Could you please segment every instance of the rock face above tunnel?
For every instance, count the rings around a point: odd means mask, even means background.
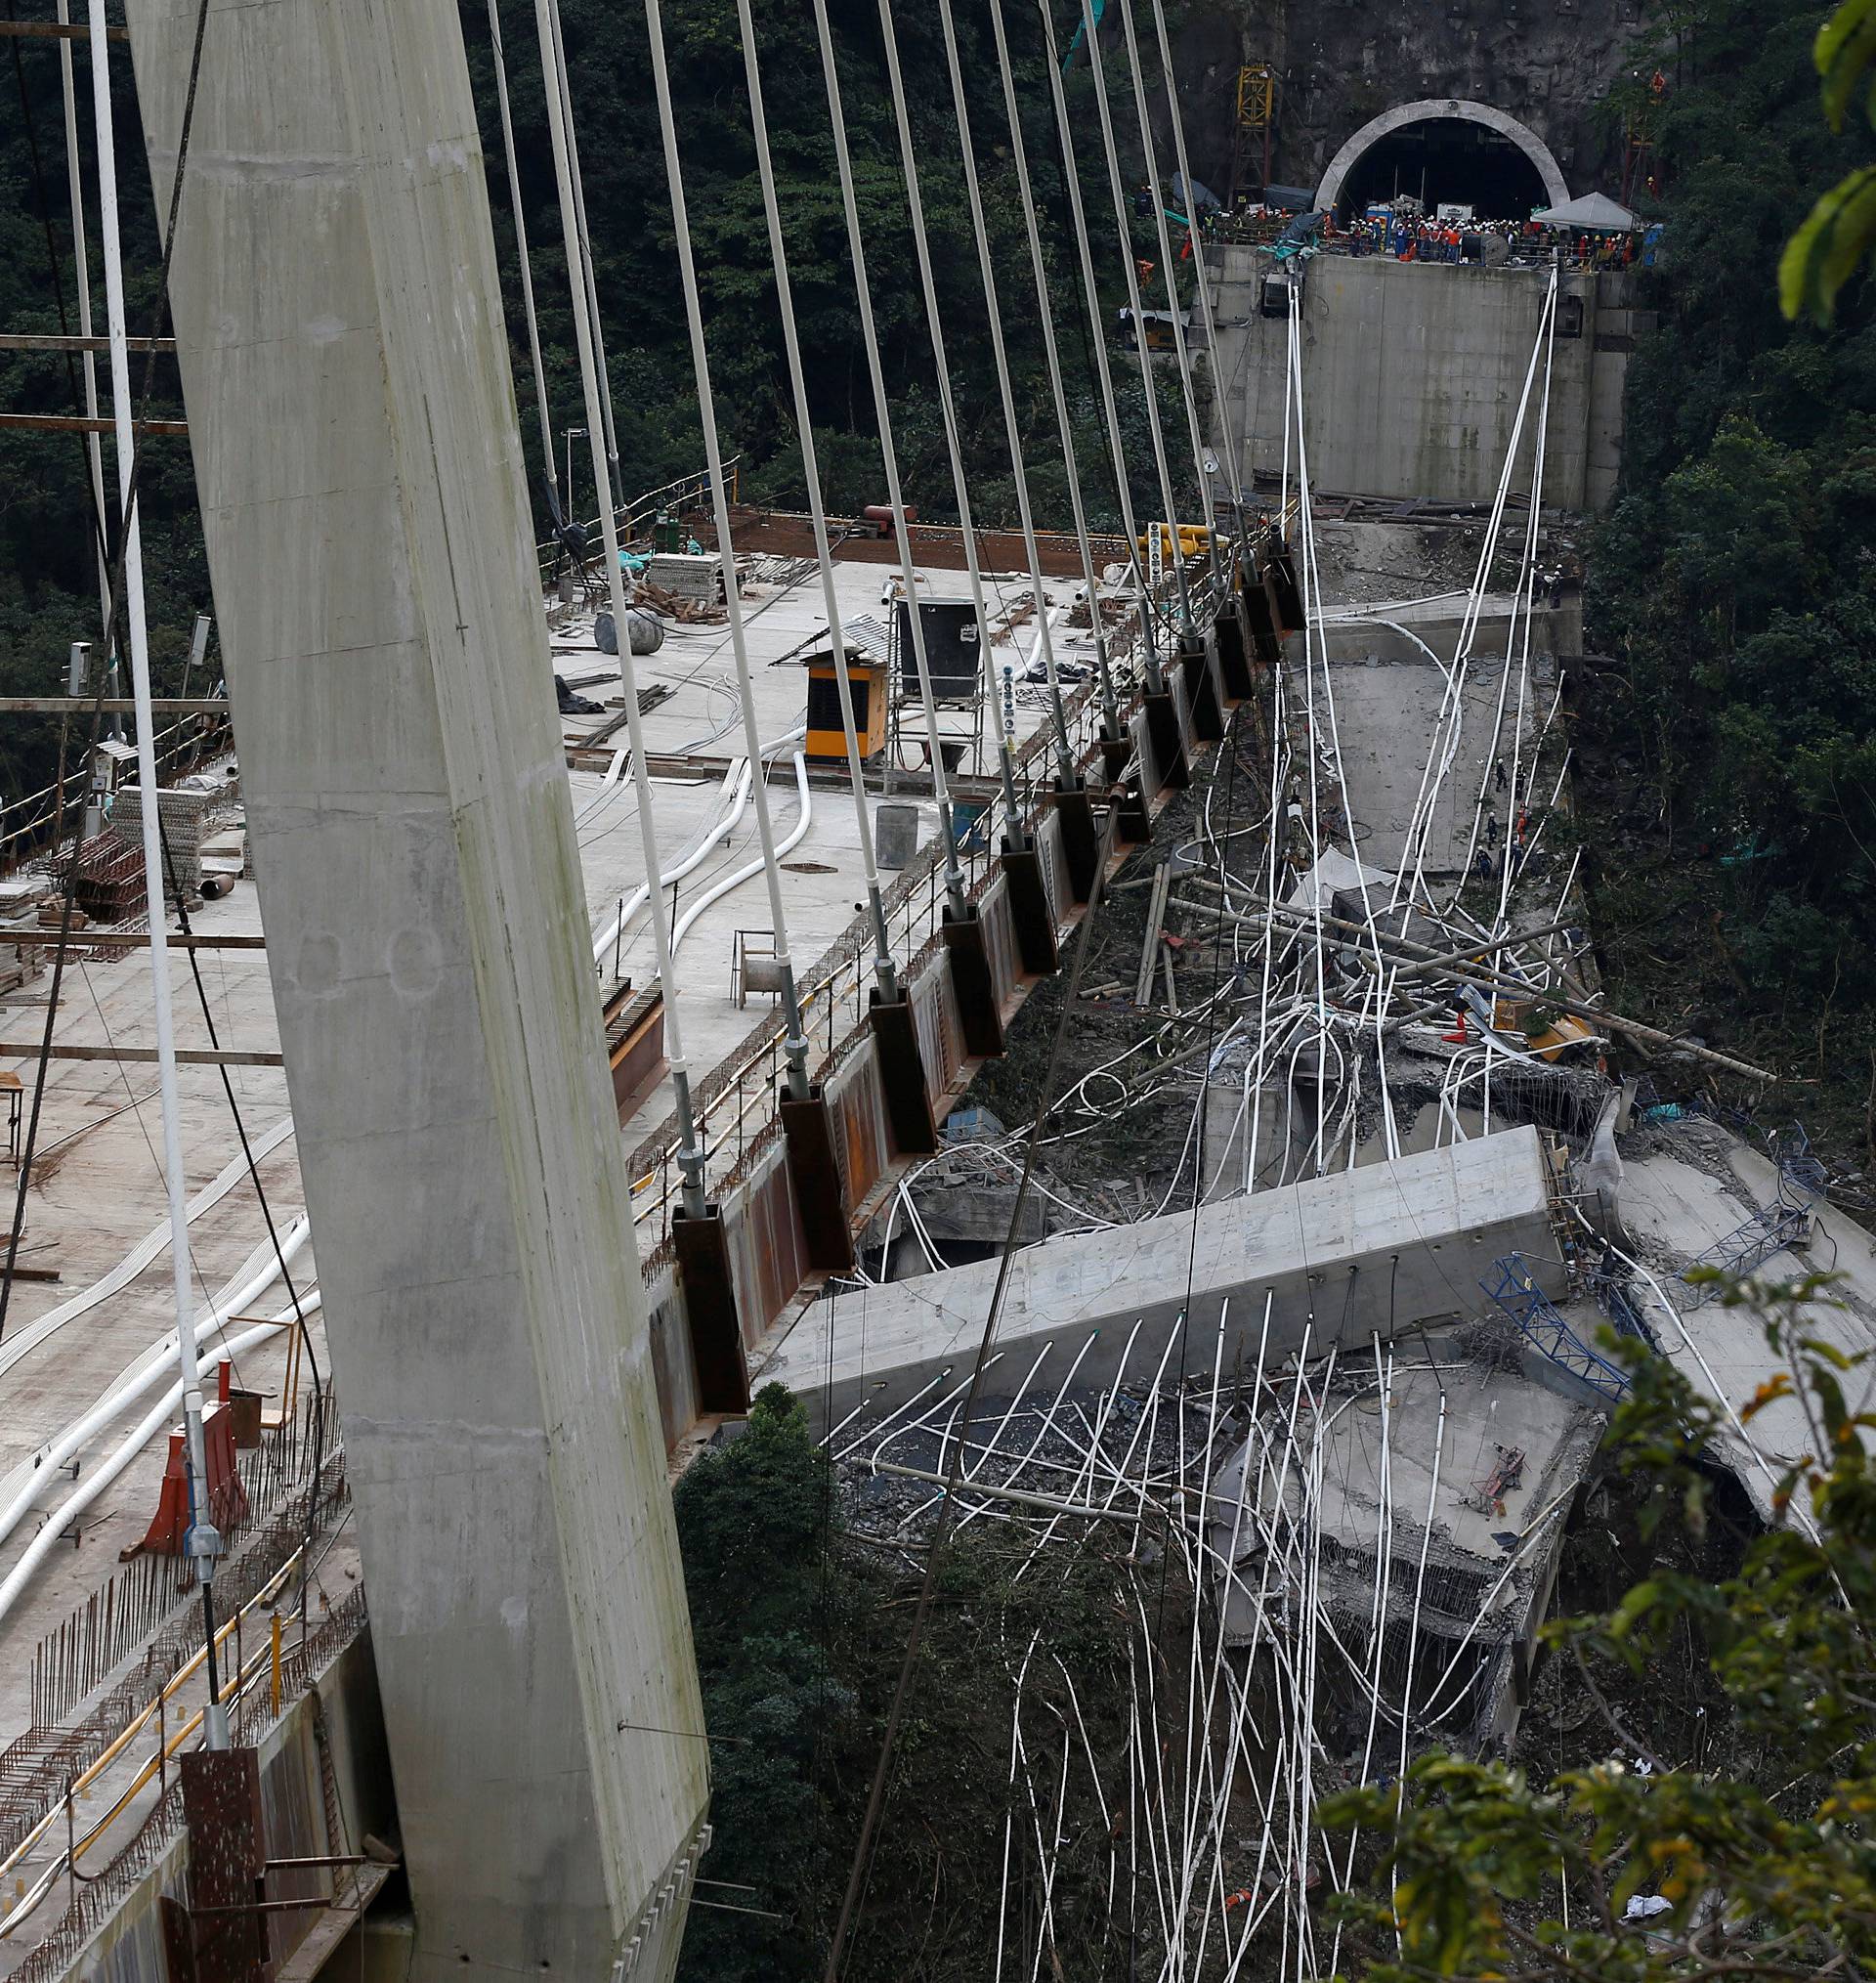
[[[1173,35],[1174,65],[1194,175],[1223,195],[1234,180],[1233,135],[1238,69],[1247,62],[1271,64],[1281,79],[1271,169],[1273,182],[1313,189],[1341,146],[1370,120],[1397,105],[1421,99],[1452,98],[1493,105],[1527,126],[1551,148],[1573,193],[1615,181],[1620,171],[1620,133],[1599,126],[1594,108],[1629,61],[1647,15],[1636,0],[1453,0],[1437,10],[1377,10],[1359,0],[1202,0]],[[1254,186],[1263,176],[1260,140],[1247,133],[1235,172],[1239,186]]]

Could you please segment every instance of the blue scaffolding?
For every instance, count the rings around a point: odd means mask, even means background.
[[[1535,1349],[1610,1401],[1619,1401],[1627,1393],[1630,1379],[1622,1368],[1582,1341],[1575,1333],[1539,1285],[1520,1253],[1495,1260],[1497,1278],[1478,1283]]]
[[[1632,1282],[1624,1272],[1599,1265],[1591,1270],[1588,1281],[1589,1291],[1618,1333],[1642,1342],[1658,1354],[1661,1346],[1658,1337],[1635,1298]]]
[[[1699,1269],[1711,1269],[1727,1278],[1750,1274],[1770,1258],[1809,1237],[1810,1208],[1779,1199],[1760,1211],[1695,1259],[1683,1278]],[[1725,1278],[1691,1285],[1687,1306],[1698,1309],[1724,1292]]]
[[[1825,1166],[1813,1153],[1808,1134],[1801,1122],[1794,1120],[1785,1131],[1772,1138],[1781,1183],[1781,1197],[1788,1195],[1784,1187],[1789,1186],[1790,1192],[1805,1197],[1815,1198],[1823,1195],[1827,1181]]]

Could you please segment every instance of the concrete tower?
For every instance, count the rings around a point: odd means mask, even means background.
[[[170,292],[275,990],[347,1440],[424,1983],[504,1971],[587,1979],[669,1973],[706,1804],[707,1754],[648,1356],[646,1312],[591,972],[480,148],[455,0],[210,0]],[[159,212],[172,185],[198,0],[129,0],[132,47]]]

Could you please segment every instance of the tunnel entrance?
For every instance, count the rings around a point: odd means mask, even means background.
[[[1556,160],[1539,134],[1495,106],[1458,99],[1425,99],[1392,107],[1350,135],[1331,160],[1317,190],[1315,205],[1345,219],[1355,206],[1410,193],[1435,209],[1442,202],[1471,206],[1480,219],[1526,219],[1533,208],[1563,203],[1571,194]]]
[[[1465,118],[1441,117],[1413,122],[1377,138],[1346,170],[1335,207],[1340,220],[1369,205],[1408,194],[1423,200],[1429,214],[1445,202],[1468,205],[1478,219],[1522,219],[1551,202],[1542,176],[1523,149],[1496,130]]]

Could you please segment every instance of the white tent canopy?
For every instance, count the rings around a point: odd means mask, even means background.
[[[1534,214],[1533,218],[1542,225],[1592,232],[1630,232],[1637,226],[1636,214],[1600,193],[1591,193]]]

